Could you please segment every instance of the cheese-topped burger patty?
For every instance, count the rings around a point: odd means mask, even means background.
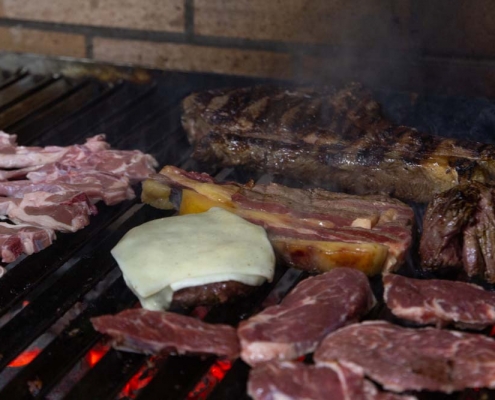
[[[264,229],[220,208],[213,208],[203,213],[172,217],[154,220],[134,228],[127,233],[111,252],[118,263],[127,284],[139,299],[143,308],[154,310],[164,310],[169,308],[173,301],[185,306],[224,301],[234,293],[246,293],[249,287],[255,287],[272,280],[275,266],[275,256]]]

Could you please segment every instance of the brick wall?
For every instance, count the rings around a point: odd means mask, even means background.
[[[454,86],[463,90],[484,89],[487,84],[495,86],[495,75],[492,61],[495,57],[495,3],[490,0],[348,0],[65,0],[0,0],[0,50],[94,59],[98,61],[186,71],[201,71],[265,77],[278,77],[322,81],[359,78],[372,84],[405,87],[438,86],[448,90]],[[464,78],[477,75],[471,83]]]

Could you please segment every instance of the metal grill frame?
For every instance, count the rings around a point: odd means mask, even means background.
[[[0,66],[9,69],[0,78],[0,129],[18,134],[19,145],[67,145],[82,142],[85,137],[104,132],[113,148],[126,149],[138,148],[156,157],[160,165],[173,164],[186,169],[198,169],[197,164],[189,158],[190,149],[180,125],[179,101],[189,92],[224,86],[242,86],[263,82],[255,79],[206,74],[164,73],[149,71],[144,74],[129,68],[118,69],[59,60],[51,60],[5,54],[0,56]],[[86,306],[42,351],[33,361],[19,371],[0,391],[0,398],[12,399],[46,398],[66,377],[82,358],[104,338],[91,327],[89,317],[117,312],[135,305],[136,299],[125,285],[121,277],[109,282],[109,286],[97,297],[88,300],[84,297],[101,282],[115,274],[117,267],[109,251],[130,228],[155,218],[172,214],[140,204],[138,198],[112,207],[98,204],[99,213],[85,229],[73,234],[59,234],[56,243],[41,252],[24,258],[10,266],[6,275],[0,279],[0,317],[5,318],[15,310],[16,314],[0,327],[0,372],[12,361],[80,302]],[[146,365],[158,372],[146,387],[139,392],[137,399],[186,399],[188,394],[208,371],[215,361],[215,357],[188,357],[170,356],[157,360],[141,355],[111,350],[67,392],[66,399],[114,399],[131,378]],[[252,295],[235,303],[212,308],[206,316],[205,321],[235,324],[262,308],[262,302],[275,302],[307,275],[302,272],[278,267],[273,282],[262,286]],[[247,399],[246,384],[249,367],[238,359],[225,378],[214,390],[209,399]],[[241,170],[225,169],[217,172],[217,178],[241,181],[254,177]],[[383,304],[373,312],[372,318],[384,318],[386,313]],[[381,281],[375,278],[373,284],[377,297],[381,297]],[[112,76],[112,82],[103,82],[93,76]],[[62,76],[59,72],[67,73],[73,77]]]

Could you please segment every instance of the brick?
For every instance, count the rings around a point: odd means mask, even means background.
[[[35,53],[53,56],[67,56],[71,57],[82,58],[86,56],[85,39],[83,35],[70,34],[57,32],[27,29],[19,27],[0,27],[0,49],[4,51]]]
[[[250,39],[295,42],[322,43],[333,45],[371,45],[409,47],[410,43],[410,0],[242,0],[195,0],[194,33],[204,35]]]
[[[421,36],[422,46],[426,54],[471,57],[491,57],[495,56],[495,11],[495,2],[491,0],[478,0],[474,1],[464,0],[438,0],[432,1],[418,0],[415,9],[419,26],[418,31]]]
[[[292,73],[292,58],[289,54],[252,50],[244,50],[228,48],[220,48],[170,43],[160,43],[99,38],[95,38],[93,44],[93,51],[95,60],[115,63],[136,65],[161,69],[201,72],[209,72],[264,77],[289,78]]]
[[[0,15],[9,18],[62,23],[125,28],[155,31],[163,31],[180,32],[184,31],[184,0],[80,0],[76,1],[60,0],[0,0]]]

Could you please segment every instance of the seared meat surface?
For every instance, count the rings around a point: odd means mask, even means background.
[[[424,219],[423,233],[420,244],[420,255],[423,268],[433,270],[445,268],[463,268],[469,277],[477,276],[491,283],[495,283],[495,236],[494,189],[477,182],[473,182],[457,186],[445,192],[438,194],[428,206]]]
[[[307,90],[290,90],[269,86],[260,86],[235,90],[221,89],[191,95],[183,101],[183,125],[190,141],[195,147],[194,156],[199,160],[220,166],[247,166],[257,170],[278,174],[316,185],[330,186],[359,194],[380,193],[391,194],[399,198],[421,202],[430,201],[434,194],[447,190],[459,183],[472,180],[490,183],[495,181],[495,146],[438,137],[418,132],[412,128],[395,125],[381,114],[380,107],[373,99],[371,93],[359,85],[353,84],[341,90],[318,92]]]
[[[236,300],[244,296],[251,294],[256,287],[247,285],[234,281],[227,281],[223,282],[220,282],[185,288],[179,290],[174,292],[172,302],[172,306],[182,307],[186,308],[201,305],[213,305],[220,304]]]

